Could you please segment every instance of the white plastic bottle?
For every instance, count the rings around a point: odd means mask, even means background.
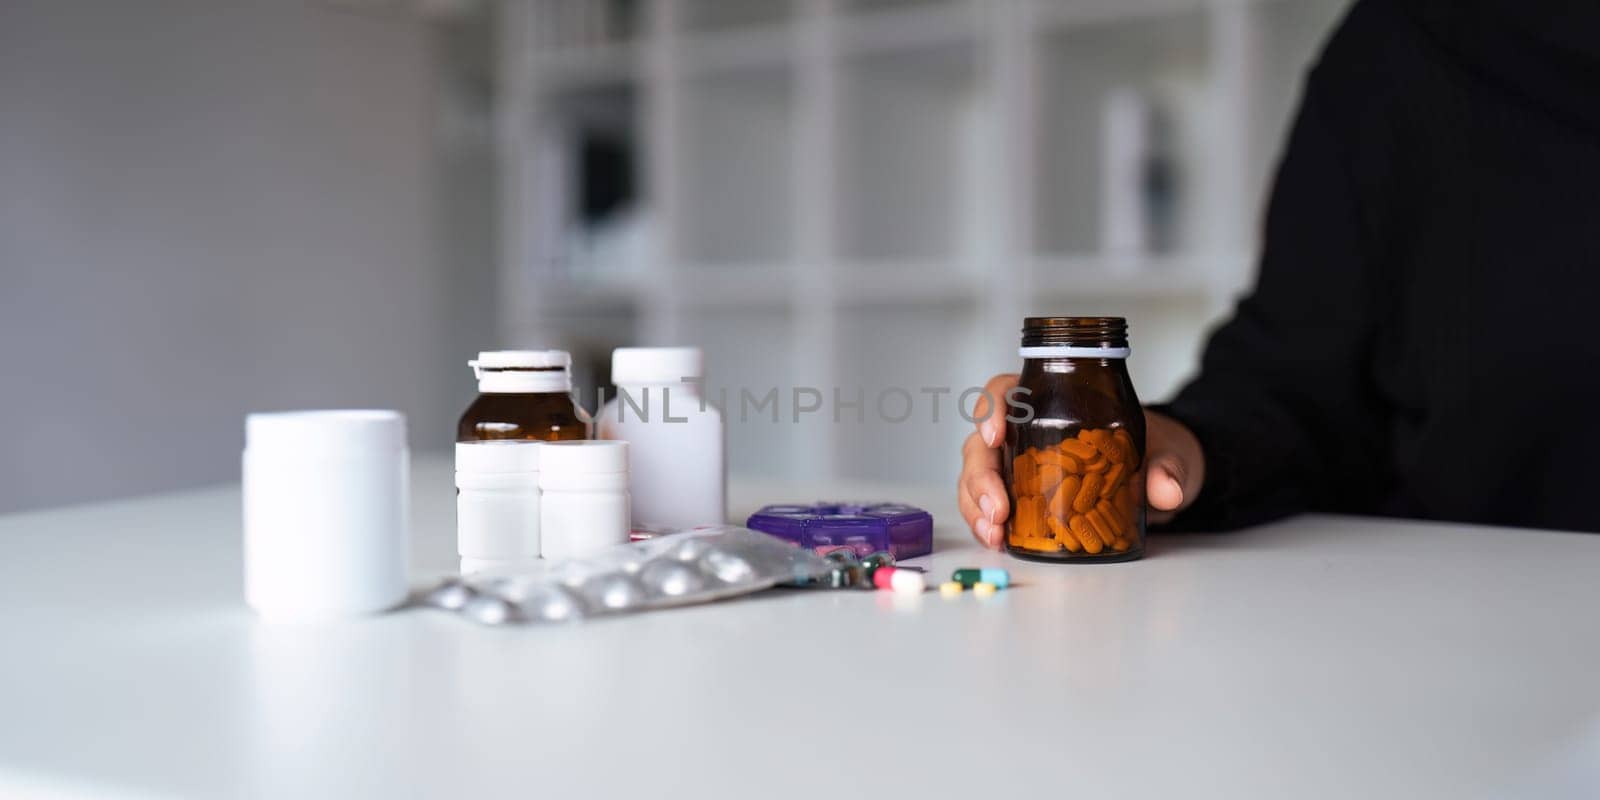
[[[606,403],[597,419],[599,438],[628,441],[634,527],[661,526],[678,528],[723,523],[726,517],[724,428],[721,414],[712,405],[702,403],[699,386],[684,379],[704,379],[703,355],[699,348],[619,348],[613,351],[612,378],[620,394]]]
[[[538,470],[541,442],[526,440],[489,440],[457,443],[455,447],[456,463],[458,553],[461,558],[461,574],[506,569],[525,569],[540,557],[540,493]]]
[[[543,558],[554,560],[587,556],[615,545],[627,543],[630,537],[628,446],[625,442],[582,440],[541,443],[539,482],[540,545]]]

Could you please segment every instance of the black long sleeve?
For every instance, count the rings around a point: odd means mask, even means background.
[[[1217,529],[1247,525],[1306,510],[1397,515],[1548,527],[1600,530],[1600,515],[1589,499],[1600,442],[1600,420],[1594,417],[1600,348],[1587,328],[1600,287],[1600,100],[1600,14],[1590,9],[1555,17],[1507,4],[1363,1],[1354,7],[1311,72],[1267,209],[1258,285],[1207,342],[1199,375],[1162,409],[1194,429],[1207,456],[1207,479],[1196,504],[1173,522],[1179,528]]]

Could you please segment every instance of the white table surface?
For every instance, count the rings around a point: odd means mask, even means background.
[[[1004,565],[1020,585],[989,600],[867,592],[771,592],[748,600],[561,627],[488,629],[439,611],[413,610],[338,624],[275,626],[259,623],[242,604],[238,490],[219,489],[0,518],[0,795],[254,797],[647,797],[1017,796],[1024,792],[1055,797],[1587,797],[1600,795],[1600,536],[1313,516],[1230,535],[1156,538],[1145,561],[1099,566],[1032,565],[972,547],[946,491],[897,497],[930,505],[939,524],[934,574],[962,565]],[[443,461],[417,464],[414,546],[417,585],[451,568],[454,496]],[[815,497],[817,486],[736,493],[734,509]]]

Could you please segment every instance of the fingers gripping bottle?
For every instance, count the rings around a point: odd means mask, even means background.
[[[1025,360],[1014,405],[1008,411],[1003,467],[1012,510],[1004,547],[1013,555],[1034,560],[1107,562],[1137,559],[1143,555],[1145,538],[1144,416],[1125,365],[1129,351],[1126,320],[1115,317],[1043,317],[1025,319],[1020,355]]]

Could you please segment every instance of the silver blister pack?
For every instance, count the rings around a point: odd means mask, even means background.
[[[715,526],[668,534],[618,546],[590,557],[541,563],[524,570],[481,573],[445,580],[423,595],[425,605],[458,613],[487,625],[570,622],[596,616],[620,614],[709,602],[757,592],[780,585],[814,585],[837,567],[835,563],[776,537],[736,526]]]

